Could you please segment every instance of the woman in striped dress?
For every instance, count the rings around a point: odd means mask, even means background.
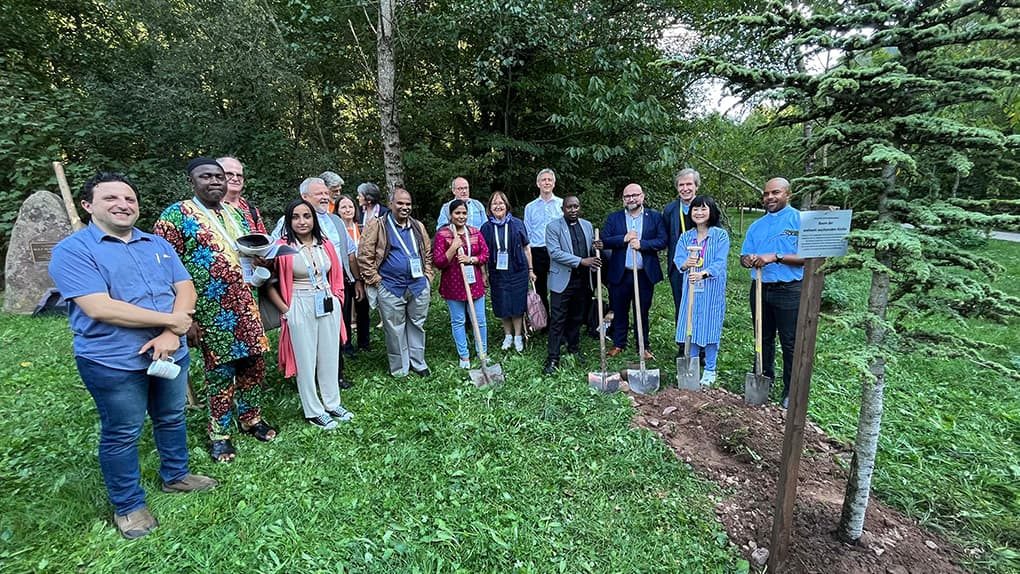
[[[693,329],[691,337],[691,356],[698,356],[704,350],[705,358],[705,368],[701,381],[702,386],[709,386],[715,382],[718,351],[725,311],[725,293],[727,273],[727,260],[730,242],[727,232],[721,226],[721,212],[715,200],[707,196],[698,196],[691,202],[690,215],[696,227],[680,235],[676,247],[673,264],[686,274],[676,330],[676,340],[682,351],[687,337],[687,313],[688,299],[693,292],[694,300],[692,321]]]

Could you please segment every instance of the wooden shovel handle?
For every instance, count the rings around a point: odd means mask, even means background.
[[[73,231],[77,231],[85,227],[77,213],[72,194],[65,175],[61,161],[55,161],[52,164],[56,177],[66,211]]]
[[[760,266],[756,270],[755,307],[755,348],[756,374],[760,376],[762,373],[763,332],[762,323],[762,271]]]

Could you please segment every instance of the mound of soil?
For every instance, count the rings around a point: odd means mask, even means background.
[[[691,465],[700,474],[719,484],[725,493],[715,509],[729,536],[753,566],[764,564],[770,541],[786,413],[775,406],[746,407],[740,396],[714,388],[696,394],[673,388],[652,396],[630,395],[638,410],[634,423],[658,434],[671,446],[679,459]],[[796,573],[852,574],[964,573],[959,564],[962,550],[945,539],[920,527],[917,523],[871,497],[866,517],[865,532],[860,545],[845,544],[835,538],[851,455],[850,448],[826,436],[817,426],[808,420],[799,475],[793,537],[783,572]]]

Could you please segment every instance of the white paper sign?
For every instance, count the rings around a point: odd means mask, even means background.
[[[798,256],[804,258],[834,257],[846,255],[848,247],[846,238],[850,230],[852,215],[852,210],[838,210],[834,211],[800,211],[800,217],[801,227],[798,239]]]

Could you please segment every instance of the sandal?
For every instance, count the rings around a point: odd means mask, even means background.
[[[246,428],[243,424],[239,426],[243,433],[250,435],[262,442],[269,442],[275,439],[277,431],[263,420],[260,419],[258,422]],[[269,433],[273,433],[273,437],[269,437]]]
[[[209,447],[209,452],[213,461],[219,463],[224,463],[233,462],[236,452],[229,438],[227,439],[212,440]]]

